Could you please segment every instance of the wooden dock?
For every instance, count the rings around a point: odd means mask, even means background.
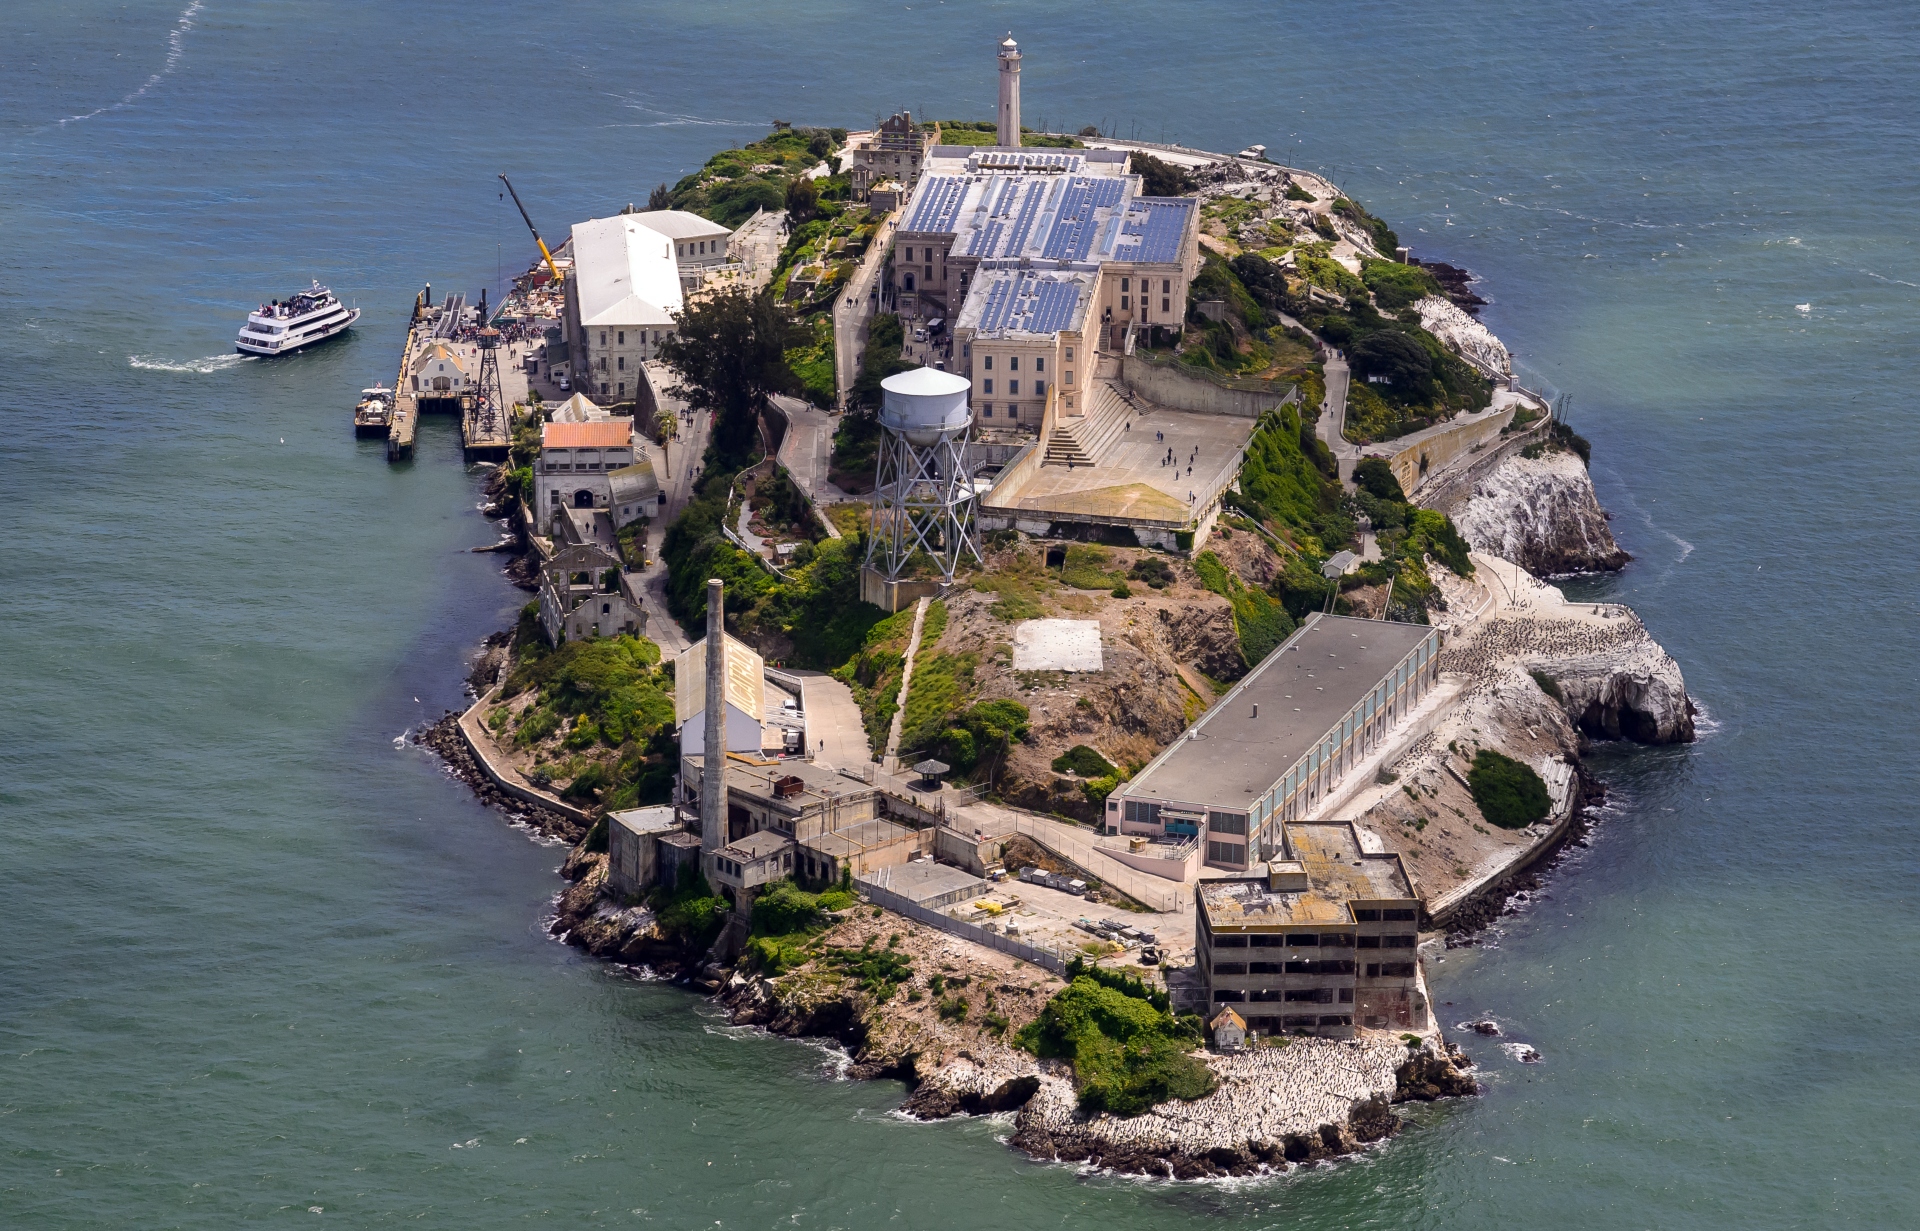
[[[477,376],[480,355],[470,344],[452,342],[467,308],[462,295],[451,295],[438,308],[427,305],[423,294],[416,296],[394,386],[394,407],[387,435],[387,455],[389,462],[409,461],[413,456],[419,419],[424,410],[448,411],[457,408],[460,417],[463,454],[467,461],[505,461],[508,457],[511,444],[513,406],[508,397],[493,415],[484,413],[472,393],[426,397],[412,389],[409,373],[421,349],[435,341],[444,341],[458,349],[463,362],[471,363]]]

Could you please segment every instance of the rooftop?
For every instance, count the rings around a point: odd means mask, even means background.
[[[959,328],[972,329],[979,338],[1016,338],[1022,335],[1045,336],[1064,330],[1081,330],[1091,307],[1094,273],[1084,270],[1041,270],[1006,268],[982,269],[967,294],[955,325]]]
[[[690,212],[677,210],[661,210],[631,213],[623,216],[659,234],[675,240],[700,239],[727,236],[733,234],[727,227]]]
[[[724,635],[724,657],[727,670],[725,693],[727,701],[758,721],[764,711],[764,660],[753,649],[729,635]],[[707,639],[703,638],[677,655],[675,669],[676,724],[683,724],[705,710],[706,653]]]
[[[909,837],[914,832],[892,821],[873,819],[804,839],[800,844],[810,849],[840,859],[850,858],[864,851]]]
[[[936,863],[929,859],[875,870],[864,878],[868,882],[899,895],[918,905],[924,904],[953,893],[970,889],[985,890],[987,882],[958,868]]]
[[[1399,859],[1394,855],[1366,854],[1351,823],[1293,823],[1285,826],[1285,839],[1290,853],[1303,866],[1314,889],[1342,900],[1361,899],[1411,899],[1417,895]]]
[[[1428,626],[1315,614],[1118,794],[1120,798],[1154,799],[1243,811],[1321,739],[1407,655],[1434,633]]]
[[[1112,255],[1114,260],[1145,263],[1176,263],[1180,258],[1181,241],[1198,205],[1197,199],[1185,197],[1137,197],[1128,206]]]
[[[542,448],[611,448],[626,447],[632,444],[633,418],[623,416],[580,422],[549,422],[542,427]]]
[[[642,459],[631,465],[606,472],[611,494],[614,503],[652,499],[658,497],[660,490],[658,478],[650,461]]]
[[[1319,892],[1312,888],[1302,891],[1276,891],[1269,888],[1267,879],[1258,878],[1202,881],[1196,891],[1211,928],[1221,930],[1293,924],[1347,925],[1354,922],[1345,900]]]
[[[609,812],[609,816],[612,822],[636,834],[668,832],[678,827],[674,808],[670,804],[642,808]]]
[[[641,220],[645,215],[632,214],[589,220],[571,228],[576,270],[572,281],[582,326],[673,326],[675,315],[684,307],[673,240]]]
[[[775,831],[763,830],[743,837],[726,845],[720,852],[737,861],[749,862],[777,854],[792,844],[791,839]]]
[[[782,779],[798,778],[802,789],[798,795],[786,797],[788,804],[802,808],[823,802],[828,797],[871,793],[872,788],[859,781],[845,777],[830,769],[805,760],[785,760],[761,763],[736,755],[730,759],[727,775],[729,791],[738,791],[771,799],[775,797],[774,784]],[[684,759],[696,773],[700,771],[705,757],[694,753]]]

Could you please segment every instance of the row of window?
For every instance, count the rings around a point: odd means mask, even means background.
[[[1418,918],[1418,911],[1412,908],[1376,909],[1358,909],[1355,913],[1357,921],[1362,922],[1384,921],[1391,922],[1415,922]]]
[[[720,243],[717,239],[708,241],[693,241],[679,244],[677,254],[681,256],[717,254],[721,251]]]
[[[1246,862],[1246,846],[1242,844],[1213,841],[1207,843],[1207,861],[1211,863],[1222,863],[1243,866]]]
[[[599,331],[599,344],[604,347],[608,344],[609,331],[603,329]],[[638,343],[644,344],[648,342],[648,330],[638,330],[636,339]],[[619,345],[626,345],[626,339],[624,330],[613,331]],[[662,340],[661,331],[652,331],[652,342],[657,343]]]
[[[1151,279],[1142,277],[1140,281],[1141,285],[1139,289],[1143,294],[1151,292]],[[1120,281],[1120,288],[1123,293],[1131,290],[1131,279],[1123,276]],[[1162,279],[1161,290],[1163,294],[1171,293],[1171,279]]]
[[[1008,404],[1003,408],[1006,419],[1019,420],[1019,407],[1014,404]],[[982,407],[982,416],[989,419],[994,417],[995,409],[993,403],[984,403]]]
[[[1020,356],[1010,355],[1006,357],[1006,371],[1020,371]],[[1045,372],[1045,356],[1034,356],[1032,370],[1037,373]],[[983,371],[994,371],[994,355],[982,355]],[[1072,348],[1066,348],[1066,360],[1072,360]]]
[[[1020,381],[1016,379],[1006,381],[1007,388],[1006,393],[1011,396],[1020,396]],[[1032,396],[1039,397],[1044,396],[1046,386],[1044,381],[1036,380],[1032,382]],[[982,393],[992,395],[995,391],[995,382],[993,378],[984,378],[982,382]]]
[[[1348,933],[1321,933],[1222,934],[1212,937],[1212,949],[1260,947],[1356,947],[1364,949],[1417,947],[1417,934],[1373,935],[1355,935]],[[1404,921],[1412,921],[1415,912],[1410,910],[1386,912],[1368,910],[1355,912],[1361,916],[1385,913],[1405,917]]]
[[[624,467],[631,463],[621,460],[614,459],[603,462],[582,462],[578,463],[548,462],[545,467],[546,473],[565,472],[598,472],[603,468],[608,471]]]
[[[1212,969],[1216,975],[1301,974],[1355,974],[1355,963],[1351,960],[1295,960],[1283,962],[1214,962]]]
[[[1269,1033],[1282,1029],[1296,1029],[1335,1026],[1353,1026],[1351,1014],[1296,1015],[1249,1017],[1247,1021],[1251,1029]]]

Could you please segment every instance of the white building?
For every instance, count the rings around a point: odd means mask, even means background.
[[[612,404],[634,401],[653,405],[642,364],[656,356],[660,343],[673,332],[687,292],[700,286],[711,269],[729,262],[729,229],[688,212],[670,210],[620,214],[575,224],[570,241],[575,273],[567,280],[564,324],[571,373],[582,391]]]
[[[465,363],[457,353],[444,342],[435,341],[421,350],[414,360],[410,374],[411,390],[429,396],[458,396],[471,391],[472,380]]]
[[[765,706],[764,661],[758,653],[729,635],[724,640],[726,667],[725,681],[727,750],[759,757],[763,748]],[[704,755],[706,695],[706,642],[703,638],[678,654],[675,664],[675,701],[682,756]]]
[[[551,533],[555,515],[563,508],[612,510],[613,504],[609,474],[634,464],[633,419],[619,416],[585,422],[549,422],[542,426],[542,450],[534,465],[535,503],[540,524]]]

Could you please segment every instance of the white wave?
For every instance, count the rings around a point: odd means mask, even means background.
[[[1920,283],[1912,282],[1890,277],[1867,269],[1860,269],[1859,272],[1871,278],[1878,280],[1912,288],[1920,289]]]
[[[137,369],[181,373],[208,374],[229,369],[253,358],[236,352],[183,361],[176,361],[153,355],[131,355],[128,359],[130,366]]]
[[[173,73],[184,55],[184,38],[193,27],[193,20],[204,7],[203,0],[191,0],[168,35],[168,52],[161,69],[149,77],[143,85],[117,102],[84,114],[67,117],[58,122],[61,127],[69,123],[83,121],[106,112],[127,108],[154,88],[167,76]]]

